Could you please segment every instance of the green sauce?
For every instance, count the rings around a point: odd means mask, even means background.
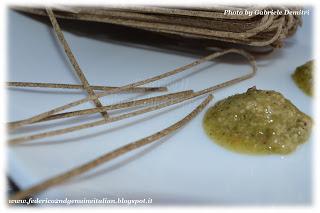
[[[303,65],[296,68],[295,72],[292,75],[292,77],[297,86],[308,95],[311,96],[312,96],[313,92],[313,77],[314,63],[313,61],[309,61]]]
[[[246,93],[233,95],[219,102],[207,111],[204,118],[203,124],[206,134],[218,144],[230,150],[242,153],[255,154],[287,154],[293,152],[298,146],[306,141],[310,135],[312,123],[311,118],[297,109],[291,102],[283,97],[280,93],[273,91],[258,90],[251,88]]]

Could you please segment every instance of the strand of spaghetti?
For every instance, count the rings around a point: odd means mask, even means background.
[[[199,91],[194,93],[198,93],[200,95],[213,92],[213,91],[229,86],[237,83],[248,79],[252,77],[256,74],[257,70],[257,67],[256,62],[253,56],[243,51],[241,52],[239,52],[239,54],[245,57],[248,61],[251,66],[252,70],[247,74],[244,75],[224,82],[213,86]]]
[[[84,88],[87,92],[89,96],[90,97],[96,96],[94,90],[90,87],[89,83],[86,78],[77,61],[63,34],[63,33],[57,21],[53,12],[50,8],[46,8],[47,13],[51,22],[56,35],[58,39],[62,45],[65,52],[77,75],[82,83]],[[96,107],[102,107],[102,105],[98,98],[95,98],[92,100]],[[108,116],[107,112],[101,112],[101,115],[105,118],[109,117]]]
[[[6,83],[8,87],[28,87],[37,88],[35,87],[44,88],[49,88],[68,89],[84,89],[84,85],[74,84],[69,84],[51,83],[47,83],[29,82],[8,82]],[[130,88],[124,91],[125,92],[163,92],[167,91],[167,87],[133,87],[135,88]],[[118,88],[120,87],[110,86],[106,86],[90,85],[90,86],[93,90],[97,90],[108,91],[112,89]]]
[[[16,129],[23,126],[40,120],[51,115],[78,105],[85,103],[89,101],[93,98],[106,96],[106,95],[114,93],[123,91],[129,88],[140,86],[149,83],[165,78],[184,71],[195,66],[200,64],[206,61],[211,60],[216,58],[227,54],[234,53],[244,56],[247,60],[251,55],[242,50],[234,49],[229,49],[224,51],[214,53],[183,66],[173,70],[156,76],[143,80],[133,83],[101,93],[91,97],[87,97],[70,103],[60,106],[46,112],[41,113],[31,117],[13,125],[7,125],[10,130]]]
[[[41,120],[40,120],[36,122],[40,122],[52,120],[66,118],[82,115],[86,115],[101,112],[99,111],[109,110],[113,110],[126,108],[133,107],[141,105],[150,103],[154,103],[166,101],[171,99],[184,97],[187,95],[189,95],[194,92],[191,90],[188,90],[184,91],[158,96],[143,99],[135,100],[127,102],[120,103],[104,106],[100,108],[93,108],[63,113],[51,115]],[[14,121],[17,122],[21,122],[19,121]],[[13,121],[12,124],[14,123]]]
[[[203,94],[193,93],[184,97],[176,99],[172,99],[164,103],[154,106],[148,107],[128,113],[113,117],[109,117],[108,119],[101,119],[97,121],[85,123],[86,124],[76,125],[71,127],[54,130],[36,134],[12,139],[8,141],[10,145],[14,145],[23,143],[29,141],[60,135],[69,133],[80,130],[94,127],[114,122],[128,118],[140,115],[149,112],[154,111],[173,105],[189,100]]]
[[[56,176],[40,183],[28,189],[18,192],[8,198],[11,200],[15,200],[22,199],[28,196],[31,196],[47,189],[54,186],[62,183],[70,179],[86,172],[102,164],[118,157],[131,151],[139,148],[146,145],[154,142],[168,135],[184,126],[204,109],[207,104],[212,100],[212,95],[209,95],[206,99],[189,114],[185,117],[172,125],[160,131],[149,136],[128,144],[117,149],[111,152],[105,154],[95,159],[73,169]]]

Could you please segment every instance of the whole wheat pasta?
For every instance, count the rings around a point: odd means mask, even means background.
[[[301,17],[296,15],[257,15],[255,14],[251,16],[245,15],[224,15],[224,10],[245,10],[249,11],[277,9],[283,10],[288,9],[294,10],[299,8],[293,7],[288,8],[284,7],[248,7],[246,8],[225,6],[220,8],[210,7],[212,10],[204,11],[191,8],[177,9],[179,8],[153,7],[113,7],[105,8],[75,7],[57,8],[57,17],[65,19],[71,19],[83,21],[89,21],[116,24],[160,33],[169,35],[186,37],[203,40],[215,40],[244,45],[260,47],[264,47],[263,45],[274,47],[280,47],[284,38],[288,37],[294,33],[300,23]],[[271,31],[275,23],[282,17],[285,17],[285,22],[282,27],[280,34],[274,31],[273,34],[267,33]],[[40,15],[47,15],[41,8],[18,8],[19,10]],[[263,42],[259,43],[257,37],[263,38]],[[265,42],[267,41],[273,41],[273,43]],[[277,37],[276,35],[282,35]]]
[[[73,84],[68,84],[52,83],[48,83],[30,82],[8,82],[5,84],[9,87],[29,87],[38,88],[36,87],[43,88],[49,88],[68,89],[83,89],[84,87],[83,85]],[[163,92],[167,91],[167,87],[135,87],[122,91],[125,92]],[[109,86],[104,86],[90,85],[90,86],[93,90],[97,90],[108,91],[112,89],[118,88],[119,87]]]
[[[220,37],[215,37],[216,40],[228,42],[237,44],[248,44],[252,46],[261,47],[267,46],[272,44],[277,41],[284,32],[283,31],[284,17],[282,17],[280,21],[276,22],[276,25],[274,22],[272,27],[269,28],[273,29],[276,28],[276,29],[275,33],[272,33],[272,36],[266,40],[261,41],[253,40],[253,38],[248,39],[248,38],[243,37],[239,37],[235,39]],[[208,36],[191,33],[177,32],[179,31],[170,30],[172,31],[166,30],[145,28],[144,28],[142,28],[152,31],[167,33],[168,33],[185,36],[185,37],[210,39],[210,37]]]
[[[180,23],[183,25],[189,24],[192,26],[193,23],[199,23],[200,24],[205,21],[211,21],[212,23],[204,26],[208,26],[205,28],[217,29],[213,27],[215,27],[220,20],[224,30],[219,31],[225,31],[234,32],[235,26],[237,24],[242,27],[242,31],[247,33],[251,31],[256,32],[261,31],[267,28],[269,24],[263,25],[266,23],[272,21],[272,17],[278,17],[273,15],[266,15],[261,18],[261,21],[256,21],[253,19],[256,23],[256,26],[246,30],[245,26],[251,23],[247,21],[243,23],[231,22],[227,19],[230,17],[237,19],[238,18],[237,14],[232,16],[224,16],[224,18],[215,19],[201,19],[198,21],[194,18],[187,19],[187,20]],[[154,23],[156,26],[157,22],[163,19],[171,17],[173,21],[167,23],[175,24],[179,23],[179,19],[185,17],[176,15],[174,16],[162,16],[162,18],[154,19],[154,14],[148,15],[141,13],[137,13],[134,15],[130,13],[130,9],[127,9],[126,13],[120,13],[123,11],[117,11],[105,9],[101,9],[95,8],[91,9],[85,8],[81,8],[77,14],[72,16],[73,19],[82,15],[86,15],[94,17],[97,19],[102,18],[106,15],[122,18],[139,19],[143,18],[145,19],[148,17],[152,19],[148,21]],[[255,15],[251,16],[246,16],[251,20]],[[227,25],[229,24],[233,24],[232,28]],[[253,9],[246,9],[251,11],[255,9]],[[288,9],[283,7],[280,9]],[[294,17],[290,15],[286,17]],[[271,8],[263,8],[266,9],[273,9]],[[212,20],[217,21],[213,22]],[[200,11],[196,11],[197,13]]]
[[[104,108],[105,107],[110,110],[119,109],[123,107],[129,107],[136,106],[143,103],[143,104],[151,102],[156,102],[158,98],[162,100],[167,100],[173,98],[172,96],[174,96],[174,98],[178,98],[177,94],[181,93],[182,96],[189,95],[191,91],[182,91],[184,92],[180,92],[166,95],[149,98],[128,102],[117,104],[102,107]],[[212,92],[216,90],[239,82],[250,78],[254,76],[257,70],[257,67],[255,61],[253,57],[249,57],[248,59],[252,67],[252,71],[250,73],[237,78],[235,78],[217,85],[199,91],[193,94],[197,94],[196,96]],[[45,121],[55,119],[81,115],[85,115],[99,112],[99,108],[93,108],[91,109],[81,110],[64,113],[53,115],[39,121]],[[166,99],[161,99],[164,98]]]
[[[277,28],[276,32],[274,33],[273,33],[272,37],[268,38],[268,40],[259,41],[251,39],[241,38],[240,37],[236,39],[226,39],[221,37],[217,37],[215,38],[216,40],[228,42],[238,44],[248,44],[252,46],[258,47],[262,47],[270,45],[277,41],[282,32],[282,23],[281,23],[276,26]],[[174,31],[170,31],[166,30],[155,29],[143,28],[151,31],[167,33],[179,35],[181,35],[185,37],[196,38],[202,38],[207,39],[210,37],[201,35],[189,33],[188,34]]]
[[[74,177],[84,173],[102,164],[118,157],[124,154],[148,144],[152,143],[164,137],[181,128],[185,125],[205,108],[205,107],[212,99],[212,95],[209,95],[206,99],[189,114],[181,120],[166,128],[156,133],[144,138],[134,142],[121,147],[113,151],[99,157],[87,163],[49,179],[38,184],[28,189],[18,192],[8,198],[12,200],[22,199],[28,196],[31,196],[35,194],[45,190],[51,187],[62,183]]]
[[[69,60],[73,67],[77,75],[82,83],[84,88],[87,92],[90,98],[91,97],[95,96],[94,90],[90,87],[89,83],[86,78],[72,52],[69,46],[57,21],[52,10],[48,8],[46,8],[47,13],[51,22],[56,35],[58,39],[62,45],[67,56],[68,56]],[[102,105],[98,98],[95,98],[92,100],[96,106],[97,107],[101,107]],[[101,112],[101,115],[105,118],[109,117],[108,116],[107,112]]]
[[[111,5],[107,7],[92,7],[88,8],[80,7],[70,7],[66,6],[58,7],[55,6],[54,9],[66,12],[75,13],[82,13],[84,10],[89,11],[94,14],[103,14],[104,11],[108,10],[113,11],[117,11],[134,12],[142,14],[158,14],[170,16],[178,16],[195,17],[199,17],[213,19],[235,19],[244,20],[251,19],[257,16],[257,14],[253,14],[252,16],[243,15],[223,16],[225,10],[240,11],[244,12],[245,9],[250,11],[266,9],[268,7],[252,6],[246,8],[238,7],[234,7],[226,5],[205,7],[194,6],[191,8],[172,8],[166,7],[144,6],[113,6]]]
[[[111,105],[103,106],[102,109],[98,108],[94,108],[69,112],[58,114],[53,115],[45,118],[45,119],[39,121],[46,121],[51,120],[76,116],[81,115],[86,115],[95,113],[99,112],[104,109],[107,110],[114,110],[128,108],[152,103],[153,104],[158,102],[162,102],[174,99],[187,97],[188,96],[193,93],[193,90],[187,90],[185,91],[178,92],[174,93],[171,93],[164,95],[147,98],[135,100],[127,102],[119,103]]]
[[[220,31],[236,31],[241,32],[251,30],[255,31],[259,31],[264,29],[268,27],[267,22],[272,23],[272,19],[271,18],[275,16],[267,15],[258,20],[247,21],[245,24],[236,22],[230,22],[230,20],[220,19],[208,19],[192,17],[176,16],[169,16],[154,14],[145,14],[127,11],[118,11],[101,9],[93,8],[81,8],[80,13],[75,15],[70,16],[70,18],[77,19],[83,15],[85,15],[90,21],[90,17],[96,17],[93,19],[99,20],[99,22],[103,21],[103,17],[116,17],[124,19],[134,20],[139,21],[144,21],[152,23],[161,23],[181,25],[194,27],[205,28]],[[68,16],[63,16],[66,18]]]
[[[197,28],[179,25],[173,24],[158,23],[155,25],[154,23],[145,21],[140,21],[129,19],[125,19],[117,17],[101,17],[97,18],[97,17],[90,15],[82,14],[80,15],[75,15],[72,17],[77,17],[77,19],[88,20],[94,21],[101,22],[101,21],[113,24],[123,25],[127,26],[134,27],[149,29],[157,29],[161,30],[181,32],[186,33],[197,34],[206,36],[217,37],[222,37],[228,39],[246,38],[251,37],[257,34],[259,31],[242,32],[238,33],[230,32],[219,31],[202,28]]]
[[[250,78],[255,75],[256,71],[256,64],[253,57],[251,56],[247,58],[252,67],[252,71],[247,74],[230,80],[217,85],[199,91],[186,96],[186,97],[170,100],[169,101],[159,105],[146,108],[125,114],[114,117],[108,119],[104,119],[97,121],[71,127],[46,132],[22,137],[9,140],[9,144],[12,145],[21,143],[32,140],[53,136],[64,134],[76,131],[101,125],[112,122],[139,115],[148,112],[156,110],[175,104],[179,103],[183,101],[191,99],[204,94],[213,92],[215,90],[225,87]]]
[[[253,36],[260,32],[262,29],[267,27],[271,25],[274,16],[265,16],[266,22],[253,29],[249,30],[244,33],[239,34],[230,32],[223,32],[215,31],[218,36],[214,39],[218,40],[235,43],[239,43],[248,44],[254,46],[265,46],[269,45],[278,40],[281,33],[284,34],[286,33],[286,30],[283,31],[283,26],[280,27],[279,24],[276,25],[277,29],[276,33],[268,40],[262,42],[258,42],[252,41],[247,38]],[[189,37],[193,37],[210,38],[210,36],[206,33],[210,32],[205,30],[205,34],[201,33],[201,29],[197,28],[192,29],[193,32],[189,31],[187,32],[182,30],[177,30],[178,28],[174,25],[170,25],[170,27],[158,27],[153,24],[148,24],[140,23],[143,24],[139,28],[158,32],[171,33],[185,36]],[[90,15],[82,14],[77,18],[84,20],[100,21],[104,21],[108,22],[108,20],[104,18],[100,18],[93,16],[92,18]],[[109,20],[113,23],[119,22],[118,24],[122,25],[126,23],[124,20],[114,20],[116,21]],[[129,23],[134,23],[134,20],[128,20],[130,27],[131,26],[136,26]],[[75,18],[75,16],[72,17]]]
[[[74,117],[72,116],[86,115],[95,113],[107,110],[113,110],[126,108],[133,107],[145,104],[161,102],[170,100],[171,99],[181,98],[191,94],[194,91],[190,90],[186,90],[186,91],[177,92],[159,96],[152,97],[143,99],[135,100],[127,102],[120,103],[104,106],[100,108],[95,108],[80,110],[52,115],[36,122],[41,122],[46,121],[64,118]],[[14,122],[10,122],[10,124],[14,124]],[[22,122],[20,121],[15,121],[18,122]]]
[[[264,41],[251,41],[250,44],[254,46],[266,46],[273,43],[274,42],[279,39],[279,36],[280,38],[282,34],[283,36],[283,32],[282,30],[285,18],[283,17],[281,18],[282,22],[279,23],[277,27],[276,25],[277,29],[276,34],[274,34],[274,35],[270,40]]]
[[[9,140],[9,145],[14,145],[33,140],[45,138],[69,133],[80,130],[94,127],[121,120],[132,117],[136,116],[149,112],[158,110],[172,105],[180,103],[198,96],[202,94],[191,94],[187,95],[184,97],[175,99],[171,99],[164,103],[158,105],[145,108],[128,113],[113,117],[108,117],[108,119],[103,119],[96,121],[83,124],[61,129],[50,131],[45,132],[27,136],[24,136],[17,138]]]
[[[149,83],[177,74],[204,62],[227,54],[234,53],[238,54],[249,60],[249,62],[253,67],[252,59],[251,55],[242,50],[234,49],[230,49],[223,51],[214,53],[183,66],[173,70],[156,76],[143,80],[133,83],[118,88],[112,89],[109,91],[103,92],[94,96],[85,98],[66,104],[43,113],[41,113],[32,117],[19,122],[12,125],[8,125],[9,131],[23,126],[29,124],[33,123],[51,115],[78,105],[82,104],[91,100],[98,97],[102,97],[110,94],[123,91],[130,88],[140,86]]]
[[[131,19],[125,19],[117,17],[105,17],[107,16],[101,17],[93,16],[89,14],[80,14],[78,15],[77,14],[70,16],[58,15],[56,16],[69,19],[84,20],[88,20],[98,22],[117,24],[121,25],[150,30],[159,31],[161,30],[170,32],[173,31],[173,32],[177,31],[181,33],[188,34],[188,33],[193,34],[210,37],[215,36],[220,37],[227,36],[231,38],[236,38],[237,36],[244,37],[248,37],[253,35],[256,33],[249,33],[251,34],[243,33],[238,33],[239,35],[235,33],[231,32],[227,32],[211,30],[207,29],[200,29],[192,27],[177,25],[161,23],[157,23],[156,26],[153,22],[145,21],[139,21]]]
[[[244,15],[225,16],[223,12],[219,12],[211,11],[210,12],[204,11],[198,11],[182,9],[174,8],[153,7],[149,6],[134,6],[130,7],[124,6],[112,6],[109,8],[119,9],[127,11],[136,11],[146,13],[155,13],[171,15],[177,15],[202,17],[206,18],[225,19],[250,19],[251,17]],[[255,7],[250,10],[261,9],[263,9],[260,7]]]

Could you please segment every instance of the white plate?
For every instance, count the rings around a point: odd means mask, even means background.
[[[312,183],[311,178],[311,162],[312,138],[291,155],[251,156],[230,152],[212,142],[205,134],[202,128],[204,111],[182,129],[161,141],[118,158],[64,184],[52,188],[38,195],[41,198],[82,198],[105,197],[110,198],[123,197],[129,199],[152,198],[154,204],[206,204],[223,205],[246,204],[311,204]],[[128,143],[149,135],[170,125],[183,117],[202,101],[199,99],[179,107],[147,114],[123,121],[77,132],[9,148],[8,173],[18,186],[24,189],[88,161]],[[191,55],[108,40],[89,38],[66,32],[64,33],[90,84],[119,86],[150,77],[191,62],[200,56]],[[54,82],[61,83],[79,83],[72,70],[50,27],[28,16],[9,11],[9,64],[8,81]],[[306,114],[312,115],[312,99],[303,94],[294,84],[290,76],[294,69],[312,58],[311,43],[311,17],[305,16],[304,24],[292,38],[286,40],[284,48],[277,50],[271,55],[259,56],[258,61],[258,73],[254,78],[214,93],[215,99],[206,109],[217,101],[234,94],[245,92],[247,88],[255,85],[260,89],[272,89],[280,92]],[[84,92],[74,91],[64,95],[58,90],[47,89],[45,93],[35,89],[27,90],[8,90],[9,103],[8,119],[12,121],[29,117],[57,106],[85,97]],[[219,61],[206,63],[176,77],[162,80],[147,86],[156,86],[168,84],[169,92],[191,89],[198,90],[244,73],[249,69],[248,65],[233,63],[229,64]],[[62,126],[49,123],[37,124],[29,128],[41,133],[46,127],[59,128],[76,124],[67,120]],[[112,103],[129,97],[144,96],[140,94],[108,96],[102,99],[103,103]],[[92,107],[91,102],[77,108]],[[188,77],[193,70],[200,72]],[[21,135],[27,131],[21,131],[13,136]],[[95,115],[91,119],[97,119],[101,115]]]

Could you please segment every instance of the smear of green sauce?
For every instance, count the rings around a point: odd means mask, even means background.
[[[206,133],[215,142],[223,147],[236,152],[251,154],[287,154],[293,152],[298,146],[306,141],[310,135],[312,123],[311,118],[297,109],[291,102],[283,97],[280,93],[273,91],[258,90],[251,88],[246,93],[233,95],[219,102],[208,110],[205,115],[203,122],[203,126]]]
[[[295,72],[292,75],[292,77],[297,86],[304,92],[308,95],[311,96],[313,95],[313,79],[314,65],[314,61],[312,60],[310,61],[309,61],[303,65],[296,68]]]

